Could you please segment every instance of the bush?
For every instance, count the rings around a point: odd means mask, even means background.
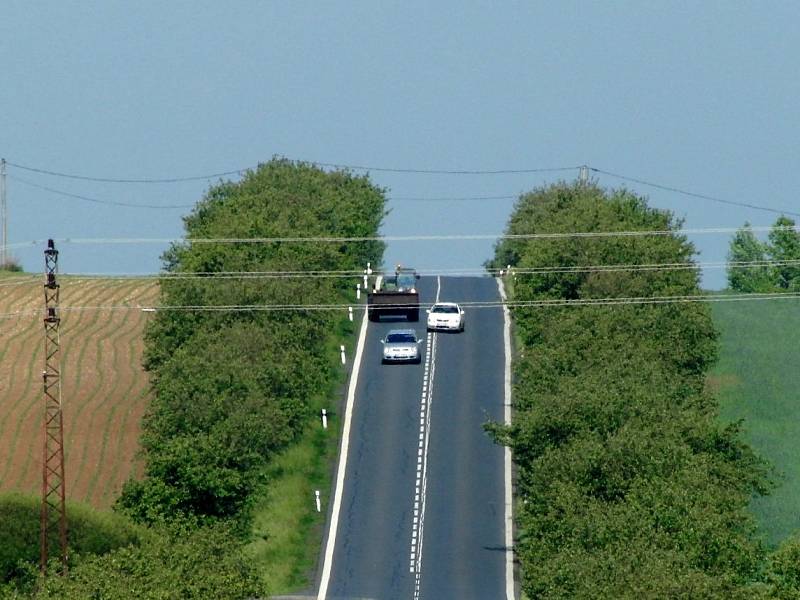
[[[204,523],[235,518],[244,532],[254,492],[267,482],[265,470],[273,455],[295,441],[312,418],[311,400],[327,392],[340,373],[330,346],[348,315],[319,310],[187,311],[158,311],[146,332],[145,366],[151,373],[155,395],[144,421],[142,442],[146,461],[144,480],[128,482],[117,505],[143,523],[190,517]],[[385,192],[364,178],[340,171],[329,173],[307,164],[275,159],[246,174],[240,183],[223,183],[212,188],[185,221],[187,238],[376,237],[385,212]],[[333,271],[358,273],[368,261],[377,266],[382,262],[383,243],[375,241],[352,243],[275,242],[265,243],[178,243],[164,254],[165,269],[172,274],[208,274],[232,272]],[[164,278],[161,283],[161,304],[168,306],[257,306],[342,303],[352,295],[354,281],[339,277],[214,278],[200,276],[186,279]]]
[[[0,581],[6,582],[23,574],[24,570],[20,568],[20,563],[38,564],[40,556],[40,498],[18,494],[2,494],[0,501]],[[134,525],[122,515],[97,511],[85,505],[69,502],[67,506],[69,548],[71,553],[80,554],[105,554],[117,548],[138,544],[146,533],[142,528]]]
[[[17,259],[13,258],[7,258],[5,263],[0,266],[0,271],[13,272],[23,272],[23,268]]]
[[[236,600],[266,596],[266,592],[250,561],[243,553],[235,537],[224,527],[160,531],[139,545],[120,548],[101,556],[82,556],[77,558],[67,577],[55,576],[54,571],[49,577],[38,579],[30,597],[37,600],[55,599],[78,600],[89,598],[101,598],[105,600],[126,600],[133,598],[160,600],[204,600],[209,598]]]
[[[752,495],[768,492],[770,470],[740,438],[737,426],[723,428],[716,421],[717,402],[704,391],[705,374],[717,357],[716,336],[706,304],[630,304],[551,308],[515,308],[512,312],[522,355],[515,359],[514,418],[512,426],[487,425],[497,440],[510,446],[518,468],[519,540],[515,547],[521,564],[524,590],[530,597],[754,597],[768,589],[761,584],[765,555],[746,509]],[[682,235],[675,235],[504,239],[497,246],[490,268],[518,267],[511,288],[511,300],[621,298],[700,294],[698,270],[590,270],[565,273],[526,274],[522,268],[691,262],[695,250]],[[676,230],[682,225],[670,213],[649,208],[644,200],[624,190],[607,192],[594,186],[560,184],[522,195],[509,222],[508,233]]]

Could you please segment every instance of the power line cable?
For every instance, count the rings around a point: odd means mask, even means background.
[[[192,272],[128,273],[61,273],[67,282],[77,280],[202,280],[206,281],[236,279],[267,279],[362,278],[364,270],[351,270],[349,271],[238,271]],[[536,275],[582,273],[625,272],[687,270],[726,268],[741,269],[800,265],[800,259],[788,259],[786,260],[755,260],[751,261],[655,263],[586,265],[531,267],[511,267],[510,273],[516,275]],[[440,276],[491,276],[502,275],[507,269],[463,268],[416,269],[419,274],[426,277]],[[17,284],[30,283],[30,279]]]
[[[488,175],[525,174],[572,171],[581,169],[582,165],[562,167],[484,170],[450,169],[427,169],[372,166],[308,161],[297,161],[321,167],[352,170],[395,173],[445,175]],[[116,178],[79,175],[24,165],[6,161],[7,166],[46,175],[94,182],[147,184],[154,183],[173,183],[211,179],[240,174],[258,167],[251,167],[197,176],[160,178]],[[690,191],[586,165],[583,166],[591,171],[622,180],[704,200],[774,213],[800,217],[800,213],[776,209],[749,203],[739,202]],[[508,197],[478,197],[474,199],[508,199]]]
[[[707,302],[760,301],[788,299],[800,299],[800,292],[778,292],[774,293],[709,294],[638,297],[611,297],[576,299],[548,299],[524,301],[485,301],[481,302],[465,301],[457,302],[464,308],[475,309],[509,307],[514,308],[568,307],[577,306],[606,306],[689,303]],[[257,312],[280,311],[333,311],[364,310],[368,306],[357,303],[340,303],[338,304],[264,304],[242,305],[175,305],[153,306],[131,305],[63,306],[59,309],[61,313],[102,311],[107,312],[133,310],[148,312],[169,311],[198,312]],[[41,309],[31,309],[0,314],[0,319],[38,315],[42,313]],[[390,308],[395,305],[381,305],[382,308]],[[432,306],[428,303],[419,306]]]
[[[251,168],[247,168],[196,176],[163,178],[116,178],[88,176],[66,173],[45,169],[27,166],[7,161],[7,165],[23,170],[51,176],[87,181],[109,183],[144,184],[176,183],[211,179],[234,175],[240,175]]]
[[[514,195],[479,196],[465,196],[443,197],[413,197],[389,196],[387,199],[391,201],[406,202],[440,202],[463,201],[481,201],[504,200],[518,199],[520,194]]]
[[[700,199],[736,206],[754,209],[778,214],[795,216],[800,217],[800,213],[796,212],[775,209],[758,205],[734,201],[689,191],[674,187],[656,183],[608,171],[593,167],[588,167],[591,171],[609,176],[625,181],[636,183],[658,189]]]
[[[299,162],[322,167],[352,170],[415,174],[460,175],[485,175],[526,174],[577,170],[580,166],[564,167],[490,170],[434,169],[400,168],[332,163],[287,159],[295,162]],[[241,174],[257,167],[251,167],[203,175],[184,177],[156,178],[118,178],[89,176],[67,173],[41,168],[24,165],[7,161],[8,165],[19,169],[51,176],[88,181],[110,183],[140,183],[144,184],[157,183],[174,183],[209,179]]]
[[[408,241],[448,241],[514,239],[527,240],[540,239],[589,238],[632,237],[736,233],[742,228],[720,227],[688,229],[574,232],[515,234],[503,233],[481,234],[427,235],[348,236],[310,236],[235,238],[76,238],[60,238],[54,241],[64,244],[150,244],[154,243],[225,244],[307,243],[336,243]],[[785,231],[800,231],[800,224],[790,226],[761,226],[747,228],[754,232]],[[8,244],[8,248],[18,248],[46,243],[43,239]]]
[[[8,178],[28,186],[40,189],[51,193],[94,203],[138,208],[159,209],[183,209],[194,208],[197,204],[162,205],[129,203],[95,198],[77,194],[46,186],[12,175],[7,175]],[[400,202],[428,202],[481,201],[504,200],[517,199],[520,195],[497,195],[493,196],[462,196],[440,197],[412,197],[390,196],[386,200]]]
[[[8,178],[28,186],[44,190],[59,195],[99,204],[138,208],[157,209],[178,209],[193,208],[195,204],[181,205],[164,205],[140,204],[98,199],[86,196],[75,194],[61,190],[40,185],[12,175],[8,175]]]
[[[341,169],[411,174],[459,175],[492,175],[515,174],[527,174],[553,172],[559,172],[577,170],[580,166],[559,167],[516,169],[482,170],[470,170],[456,169],[452,170],[444,169],[428,169],[406,168],[382,167],[334,163],[312,162],[314,165],[332,168]]]

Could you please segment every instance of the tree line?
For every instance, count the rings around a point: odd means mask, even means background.
[[[144,421],[141,442],[145,476],[127,481],[115,509],[146,529],[138,544],[122,546],[103,555],[74,556],[68,578],[52,577],[44,581],[24,577],[6,589],[20,597],[53,598],[239,598],[266,595],[257,572],[243,551],[250,529],[253,500],[268,488],[270,459],[293,443],[316,419],[313,404],[334,394],[342,373],[338,358],[339,337],[348,320],[347,313],[316,310],[231,310],[215,311],[158,309],[145,331],[145,367],[151,378],[153,397]],[[385,245],[379,241],[357,242],[191,243],[191,239],[224,239],[294,237],[375,237],[385,215],[385,191],[365,177],[342,171],[327,172],[312,165],[276,158],[244,174],[240,182],[222,182],[212,186],[184,221],[186,240],[172,245],[163,255],[165,276],[160,283],[160,306],[260,306],[340,304],[353,299],[354,280],[341,278],[287,277],[218,278],[214,274],[301,271],[361,271],[368,261],[380,266]],[[174,278],[181,274],[201,274],[191,278]]]
[[[767,293],[785,291],[800,292],[800,234],[796,229],[795,221],[788,217],[781,215],[772,226],[767,241],[762,241],[757,238],[750,224],[746,222],[736,233],[729,244],[727,277],[730,290],[747,293]]]
[[[770,598],[800,595],[800,543],[790,540],[771,553],[760,542],[747,506],[754,495],[768,494],[773,476],[770,466],[742,441],[738,423],[723,426],[718,420],[718,402],[705,386],[706,375],[717,356],[717,337],[708,306],[703,303],[513,308],[517,349],[514,366],[514,417],[511,426],[494,423],[486,426],[498,442],[510,446],[517,466],[516,544],[523,589],[530,598],[628,598],[635,597]],[[645,200],[625,190],[605,190],[595,186],[563,183],[533,190],[520,198],[507,225],[508,234],[583,231],[678,230],[682,224],[669,212],[650,208]],[[656,237],[505,239],[498,243],[488,267],[535,267],[691,262],[696,251],[682,234]],[[505,277],[512,301],[684,295],[699,295],[699,270],[524,274]]]
[[[326,393],[336,370],[335,354],[330,351],[330,335],[347,316],[325,311],[266,310],[238,312],[159,311],[146,333],[145,368],[150,372],[155,395],[144,422],[145,478],[127,483],[119,505],[138,520],[149,522],[181,515],[204,521],[235,518],[244,524],[253,491],[263,483],[264,467],[270,456],[292,442],[311,419],[309,398]],[[185,221],[187,238],[360,237],[376,236],[384,214],[384,193],[366,179],[343,172],[328,173],[308,165],[275,160],[246,175],[240,183],[215,186]],[[269,278],[214,279],[213,273],[324,270],[358,271],[368,262],[381,264],[383,243],[374,241],[354,244],[297,242],[176,244],[163,256],[167,273],[208,273],[208,278],[161,281],[161,304],[169,306],[216,306],[326,304],[344,302],[344,293],[352,294],[353,281],[342,278]]]

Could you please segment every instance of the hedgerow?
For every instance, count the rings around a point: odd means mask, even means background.
[[[701,303],[660,303],[512,309],[518,349],[514,367],[514,418],[511,426],[488,425],[497,440],[511,447],[518,470],[516,553],[521,564],[522,586],[529,597],[766,597],[799,588],[790,581],[798,569],[781,576],[771,564],[785,569],[796,546],[768,561],[747,508],[752,497],[770,491],[772,471],[741,439],[738,424],[725,427],[717,421],[717,400],[705,390],[705,375],[717,356],[717,338],[707,306]],[[590,270],[585,272],[526,274],[522,268],[690,262],[696,251],[677,230],[682,224],[667,211],[656,210],[627,190],[606,191],[594,185],[558,184],[522,195],[508,224],[508,234],[660,230],[661,235],[503,239],[488,267],[520,269],[507,279],[512,300],[656,297],[700,294],[698,269]]]
[[[347,313],[319,310],[196,311],[160,309],[146,331],[145,367],[150,371],[155,395],[143,424],[145,478],[127,482],[118,506],[143,523],[186,518],[202,522],[233,519],[246,522],[254,491],[266,483],[266,466],[273,455],[296,440],[312,416],[310,399],[327,392],[338,376],[330,346]],[[256,306],[337,304],[352,296],[354,279],[339,277],[262,277],[266,274],[305,271],[347,271],[358,274],[368,261],[379,266],[384,248],[381,241],[356,242],[300,241],[286,238],[375,237],[385,214],[385,192],[363,177],[340,171],[326,172],[311,165],[275,159],[244,175],[240,183],[223,182],[213,187],[185,220],[186,241],[173,245],[163,256],[166,274],[161,283],[162,306]],[[207,242],[212,239],[277,238],[281,240],[246,243]],[[263,274],[253,278],[213,277],[233,272]],[[195,278],[175,279],[179,274],[198,274]]]

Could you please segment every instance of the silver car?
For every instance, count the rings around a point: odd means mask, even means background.
[[[397,362],[406,362],[421,363],[421,354],[419,346],[422,341],[418,339],[415,329],[395,329],[389,331],[385,339],[380,340],[383,345],[382,360],[383,364]]]

